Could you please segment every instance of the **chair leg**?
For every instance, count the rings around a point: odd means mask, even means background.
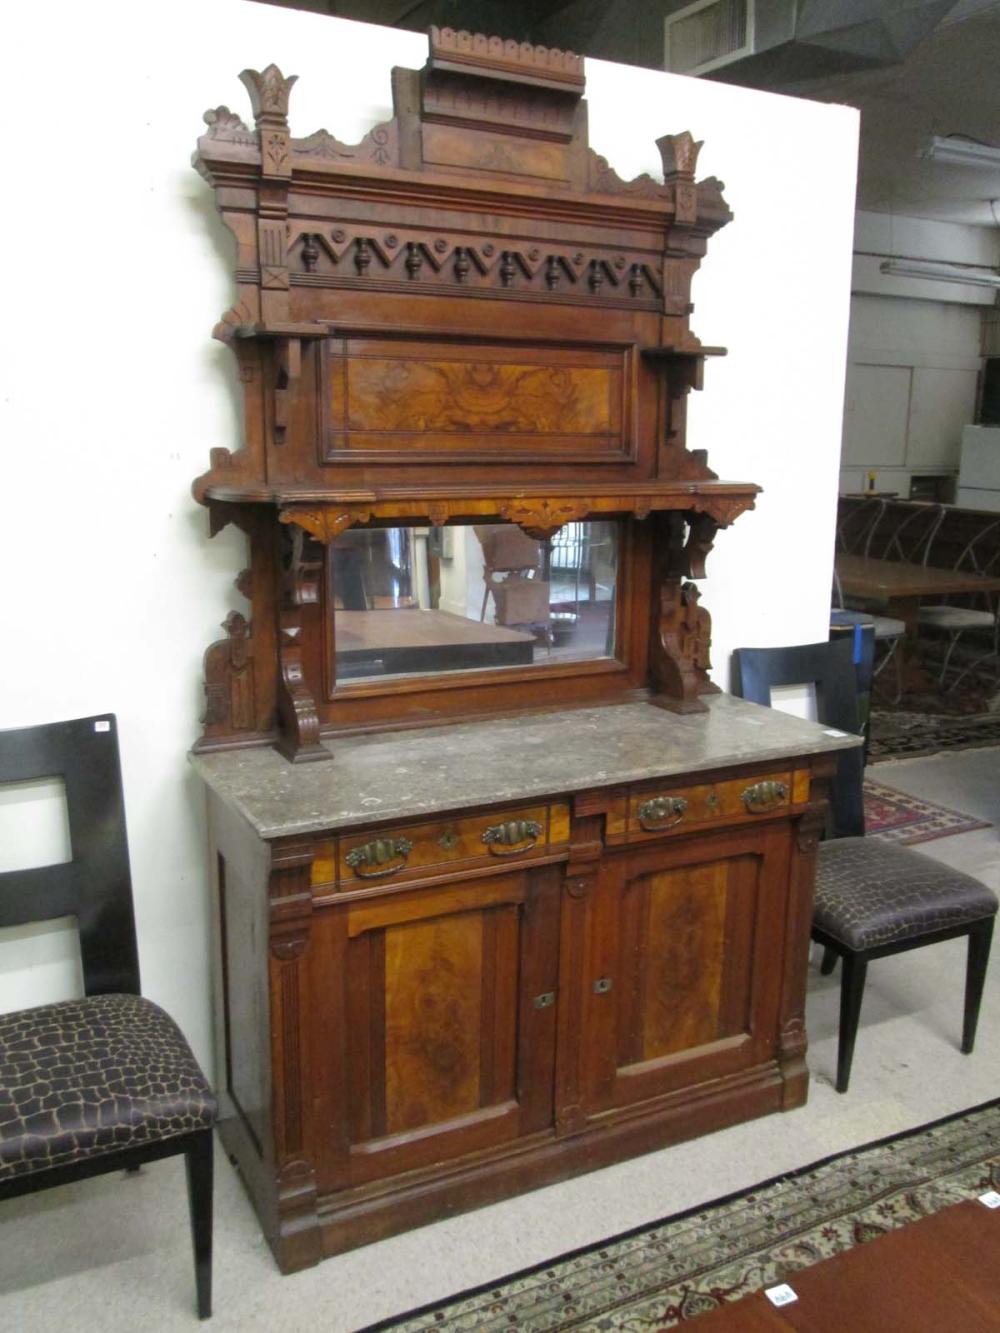
[[[836,1089],[840,1094],[846,1092],[848,1087],[867,971],[867,958],[863,955],[848,952],[843,955],[842,968],[840,1019]]]
[[[832,973],[835,967],[839,955],[836,950],[828,946],[824,946],[820,969],[821,975],[828,975]]]
[[[973,1051],[981,1001],[991,946],[994,921],[991,917],[972,928],[969,933],[963,1030],[961,1051],[967,1054]]]
[[[213,1131],[208,1130],[199,1135],[185,1156],[193,1248],[194,1252],[198,1317],[202,1319],[210,1318],[212,1299],[212,1234],[213,1212]]]

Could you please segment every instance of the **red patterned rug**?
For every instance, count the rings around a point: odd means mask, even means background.
[[[989,823],[909,795],[866,778],[864,785],[866,834],[904,845],[917,844],[960,833],[990,827]]]

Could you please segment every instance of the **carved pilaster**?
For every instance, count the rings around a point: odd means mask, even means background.
[[[805,1001],[817,850],[826,817],[823,806],[814,805],[796,821],[791,855],[785,936],[787,956],[783,972],[778,1050],[778,1059],[784,1081],[782,1109],[791,1109],[804,1103],[807,1097],[808,1075],[805,1059],[807,1044],[805,1021]]]
[[[560,934],[560,956],[559,1031],[557,1039],[555,1118],[557,1133],[567,1135],[583,1131],[589,1122],[583,1106],[586,1051],[577,1035],[582,1031],[585,999],[589,982],[587,947],[592,901],[604,848],[604,806],[587,798],[597,793],[580,793],[574,800],[569,854],[564,873],[564,894]]]
[[[310,842],[285,842],[273,846],[269,887],[270,913],[270,973],[272,1065],[281,1075],[275,1078],[276,1097],[274,1107],[279,1247],[284,1269],[299,1268],[318,1261],[322,1256],[316,1203],[317,1187],[310,1132],[311,1079],[303,1037],[307,1029],[304,1012],[308,1004],[308,976],[305,959],[309,941],[312,917],[311,869],[314,852]]]
[[[270,908],[270,942],[272,958],[281,962],[293,961],[301,956],[308,941],[313,908],[311,886],[311,868],[314,854],[313,843],[292,841],[273,845],[269,894]]]
[[[261,178],[258,199],[258,260],[260,272],[261,316],[266,323],[278,323],[289,318],[288,223],[288,192],[292,171],[291,148],[287,116],[290,90],[298,76],[284,77],[276,65],[271,64],[262,72],[246,69],[239,75],[250,95],[259,142]]]

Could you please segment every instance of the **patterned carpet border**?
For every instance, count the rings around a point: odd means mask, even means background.
[[[764,1287],[789,1279],[793,1273],[949,1205],[1000,1187],[1000,1098],[905,1132],[839,1153],[718,1200],[636,1228],[400,1316],[369,1326],[360,1333],[423,1333],[427,1330],[475,1330],[479,1333],[503,1333],[515,1330],[548,1333],[564,1330],[635,1333],[666,1329]]]
[[[864,784],[864,809],[867,835],[876,837],[902,845],[913,845],[960,833],[991,827],[990,823],[910,795],[876,782],[866,776]]]

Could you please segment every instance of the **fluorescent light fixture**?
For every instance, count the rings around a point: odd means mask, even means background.
[[[972,140],[956,137],[933,136],[927,146],[921,150],[919,155],[923,158],[949,164],[985,169],[1000,169],[1000,147],[978,143]]]
[[[941,262],[917,259],[890,259],[880,263],[880,272],[888,276],[907,277],[991,288],[1000,290],[1000,272],[989,269],[963,266]]]

